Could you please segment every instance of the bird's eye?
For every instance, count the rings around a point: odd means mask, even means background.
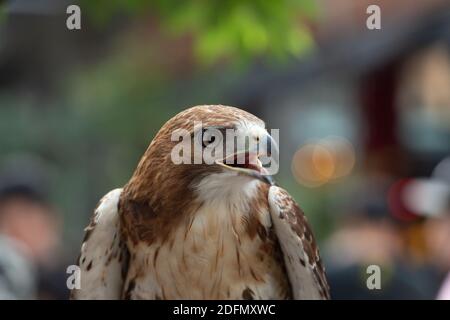
[[[214,142],[215,141],[215,137],[214,136],[210,136],[212,137],[209,137],[203,140],[202,143],[203,147],[205,147],[210,144]]]
[[[205,147],[210,146],[220,141],[220,137],[221,133],[218,129],[214,128],[205,128],[207,129],[202,129],[202,131],[200,137],[200,141],[202,146]]]

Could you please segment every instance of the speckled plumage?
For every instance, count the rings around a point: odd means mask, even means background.
[[[292,198],[282,189],[245,176],[238,176],[214,165],[175,165],[171,162],[170,153],[176,142],[171,141],[170,136],[173,131],[180,128],[191,130],[193,121],[201,121],[204,126],[218,126],[237,127],[243,130],[265,130],[263,121],[240,109],[222,106],[198,106],[183,111],[167,122],[160,130],[147,149],[130,181],[121,189],[116,189],[103,198],[86,230],[79,262],[81,269],[81,289],[72,291],[73,299],[317,299],[328,298],[328,287],[319,254],[305,217]]]

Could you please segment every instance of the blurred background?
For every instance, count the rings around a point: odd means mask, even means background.
[[[257,115],[266,121],[268,128],[280,128],[280,171],[276,178],[295,198],[306,213],[318,239],[330,282],[332,299],[450,299],[450,194],[450,2],[446,0],[294,0],[150,1],[138,0],[118,1],[12,0],[0,2],[0,299],[64,299],[68,297],[66,267],[76,262],[85,227],[99,199],[110,190],[125,184],[155,133],[166,121],[181,110],[198,104],[221,104],[237,106]],[[72,3],[81,7],[81,30],[68,30],[66,9]],[[381,290],[368,290],[366,267],[373,264],[381,267]],[[367,6],[377,4],[381,10],[381,30],[368,30]]]

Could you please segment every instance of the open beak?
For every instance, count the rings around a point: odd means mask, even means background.
[[[275,185],[275,181],[264,167],[260,159],[262,157],[273,157],[275,152],[279,152],[277,146],[269,134],[262,138],[267,139],[265,148],[257,147],[256,150],[246,150],[234,153],[220,160],[216,160],[216,164],[219,165],[228,170],[234,171],[241,175],[252,177],[270,185]]]

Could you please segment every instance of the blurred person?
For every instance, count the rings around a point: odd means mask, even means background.
[[[0,233],[16,242],[24,254],[37,263],[46,264],[57,246],[59,240],[58,231],[58,221],[53,209],[44,198],[35,191],[29,187],[21,185],[7,187],[0,191]]]
[[[330,243],[327,252],[332,252],[329,257],[331,262],[328,272],[330,283],[332,299],[433,299],[437,285],[433,272],[424,266],[415,264],[410,260],[405,259],[406,249],[403,243],[401,233],[393,223],[384,218],[376,219],[364,217],[359,217],[352,221],[347,221],[330,239]],[[367,267],[371,265],[379,266],[381,270],[381,290],[369,290],[365,282],[369,276]]]
[[[413,179],[405,195],[405,201],[409,206],[413,210],[419,214],[427,217],[423,226],[424,243],[427,262],[435,269],[439,279],[442,284],[439,292],[436,297],[439,299],[450,299],[450,195],[450,157],[444,157],[437,165],[434,169],[430,178],[419,178]]]
[[[30,260],[26,256],[22,254],[20,249],[16,243],[10,239],[0,235],[0,300],[21,299],[34,299],[36,296],[36,276],[34,267]]]
[[[409,243],[406,238],[410,235],[409,228],[415,229],[414,224],[397,220],[391,213],[388,205],[389,181],[369,182],[365,188],[359,187],[357,192],[352,192],[351,197],[346,197],[347,207],[345,208],[346,214],[341,218],[339,226],[329,239],[326,248],[325,260],[327,263],[332,299],[434,299],[438,285],[434,270],[427,265],[414,260],[410,255]],[[371,289],[367,288],[367,280],[370,275],[366,269],[371,265],[379,266],[381,271],[381,289]]]
[[[24,185],[9,185],[0,189],[0,235],[4,240],[4,251],[15,252],[15,256],[21,256],[35,271],[33,276],[34,280],[29,277],[30,281],[35,283],[31,286],[37,286],[36,298],[59,298],[61,290],[56,290],[52,284],[57,277],[56,281],[62,284],[66,283],[61,278],[62,273],[55,272],[56,253],[60,237],[59,238],[60,223],[54,209],[44,197],[31,187]],[[16,298],[24,298],[24,295],[17,295]],[[6,271],[12,268],[8,267]]]

